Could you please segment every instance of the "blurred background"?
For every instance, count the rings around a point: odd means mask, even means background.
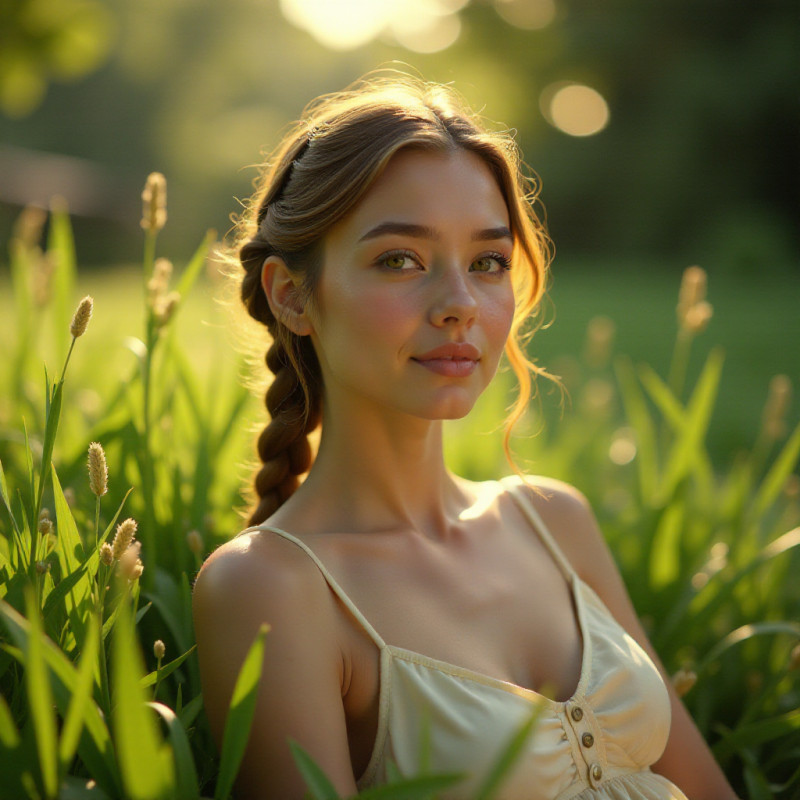
[[[137,262],[141,251],[140,192],[146,175],[155,169],[167,175],[170,218],[158,244],[162,255],[175,258],[190,251],[208,227],[224,235],[252,186],[256,165],[312,97],[339,89],[371,69],[390,64],[454,86],[487,117],[516,131],[527,161],[543,180],[542,198],[557,251],[552,292],[558,323],[540,337],[543,357],[579,350],[587,321],[599,313],[614,319],[620,347],[663,368],[670,355],[679,277],[688,264],[700,264],[708,271],[715,337],[733,353],[725,372],[734,411],[714,435],[736,444],[743,417],[757,418],[771,373],[800,374],[800,285],[798,57],[800,41],[797,7],[793,0],[760,0],[759,4],[704,0],[643,3],[635,0],[262,0],[18,0],[0,9],[0,235],[5,241],[22,206],[64,197],[75,221],[79,265],[84,272]]]

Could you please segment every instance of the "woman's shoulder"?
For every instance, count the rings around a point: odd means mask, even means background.
[[[573,485],[561,480],[542,475],[521,475],[504,479],[503,483],[522,495],[531,505],[542,521],[548,532],[575,571],[588,582],[592,583],[599,564],[607,563],[607,548],[590,503],[584,493]]]
[[[590,503],[584,493],[574,486],[562,480],[542,475],[526,475],[513,475],[503,479],[502,483],[514,491],[521,492],[545,521],[552,519],[568,521],[572,523],[579,522],[585,524],[594,518]]]
[[[224,607],[241,609],[244,614],[249,609],[258,614],[262,608],[274,613],[285,609],[287,614],[298,608],[298,614],[307,609],[309,603],[328,606],[329,594],[324,577],[315,563],[296,543],[273,531],[257,528],[244,531],[217,548],[203,564],[195,582],[194,603],[196,611]]]

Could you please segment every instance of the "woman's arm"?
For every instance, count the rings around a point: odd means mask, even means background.
[[[653,767],[655,771],[672,781],[692,800],[735,800],[735,795],[685,707],[677,695],[667,674],[639,621],[621,577],[586,498],[576,489],[560,482],[536,480],[547,499],[533,497],[537,508],[575,570],[598,594],[616,619],[647,652],[661,673],[669,692],[672,710],[672,719],[669,739],[663,755]]]
[[[237,797],[282,800],[302,799],[307,791],[292,759],[287,740],[296,740],[327,774],[342,797],[357,793],[351,765],[342,700],[343,654],[337,637],[339,613],[334,599],[317,567],[293,543],[262,533],[237,538],[216,551],[203,566],[194,589],[193,606],[205,708],[216,742],[220,745],[228,706],[241,664],[262,623],[267,622],[271,627],[266,639],[263,670],[249,742],[237,781]]]

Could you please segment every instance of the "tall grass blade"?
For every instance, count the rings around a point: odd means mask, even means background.
[[[140,676],[144,672],[141,655],[137,645],[133,621],[127,598],[123,598],[120,604],[112,642],[112,675],[114,698],[112,717],[117,756],[126,796],[132,800],[156,800],[174,797],[174,777],[168,755],[151,710],[147,707],[145,695],[139,684]]]
[[[81,737],[78,753],[101,788],[114,797],[122,794],[115,758],[113,744],[104,720],[96,704],[91,702],[83,704],[85,733]],[[58,711],[63,717],[67,715],[71,698],[77,688],[77,671],[61,650],[46,638],[42,638],[45,659],[54,679],[53,694]],[[31,634],[31,626],[27,620],[6,602],[0,600],[0,616],[4,621],[10,637],[17,644],[18,652],[15,656],[21,664],[25,665]]]
[[[196,649],[196,645],[193,645],[190,649],[177,658],[161,667],[161,669],[153,671],[141,679],[138,684],[143,688],[146,688],[167,677],[179,667]]]
[[[185,297],[193,286],[205,263],[211,245],[214,241],[217,235],[212,231],[208,231],[192,256],[186,267],[183,271],[176,287],[181,297]]]
[[[265,639],[269,629],[268,625],[262,624],[246,656],[236,681],[225,725],[220,760],[220,765],[214,800],[226,800],[230,793],[245,750],[255,709],[258,688],[263,667]]]
[[[740,627],[729,633],[714,647],[708,653],[696,666],[695,670],[698,675],[706,669],[726,651],[732,647],[758,636],[781,634],[789,635],[795,639],[800,639],[800,622],[784,621],[776,621],[772,622],[765,622],[751,623]]]
[[[724,357],[720,349],[714,349],[710,353],[687,407],[686,424],[671,449],[658,495],[659,499],[658,505],[665,504],[674,493],[678,485],[691,471],[700,455],[702,444],[706,434],[717,395]]]
[[[59,744],[59,761],[62,774],[65,773],[77,749],[84,722],[84,706],[92,701],[92,693],[100,643],[99,621],[93,614],[89,620],[82,650],[80,664],[77,673],[74,689],[61,732]]]
[[[166,705],[156,702],[151,702],[147,704],[158,713],[166,725],[174,760],[176,781],[175,786],[175,797],[181,800],[196,800],[199,796],[199,788],[197,774],[190,744],[182,723],[173,711]]]
[[[677,499],[665,509],[660,518],[658,526],[653,537],[650,553],[649,573],[651,586],[657,590],[673,584],[679,577],[681,569],[680,549],[684,523],[684,503]]]
[[[20,736],[9,707],[4,696],[0,693],[0,744],[3,748],[11,750],[15,749],[20,743]]]
[[[50,473],[51,461],[60,418],[63,392],[63,382],[59,381],[53,389],[51,403],[48,411],[43,444],[42,459],[35,505],[35,515],[36,519],[40,510],[45,484]]]
[[[76,277],[76,265],[75,244],[67,208],[63,200],[55,200],[52,204],[48,240],[48,250],[51,256],[55,258],[55,269],[52,277],[54,334],[56,338],[57,351],[61,357],[65,356],[69,345],[69,328],[73,311]]]
[[[490,770],[475,796],[475,800],[491,800],[500,789],[504,780],[520,757],[524,748],[533,734],[544,709],[544,702],[536,702],[530,715],[513,735]]]
[[[13,528],[16,534],[19,535],[20,529],[13,512],[9,494],[4,470],[0,459],[0,496],[11,520]]]
[[[656,442],[656,429],[629,358],[620,357],[615,362],[615,369],[621,392],[621,396],[626,415],[636,434],[637,454],[636,461],[642,499],[648,504],[653,501],[658,483],[658,452]]]
[[[306,784],[310,795],[313,800],[341,800],[340,796],[331,782],[322,770],[302,747],[290,739],[289,745],[293,759]]]
[[[787,480],[793,471],[800,457],[800,424],[798,424],[767,473],[757,491],[753,506],[753,515],[757,520],[770,508],[780,494]]]
[[[29,587],[26,591],[26,609],[30,626],[27,655],[25,665],[25,676],[28,704],[32,720],[39,763],[39,772],[43,787],[47,798],[56,798],[58,783],[57,740],[56,720],[53,711],[52,691],[43,650],[44,635],[38,609],[33,590]]]

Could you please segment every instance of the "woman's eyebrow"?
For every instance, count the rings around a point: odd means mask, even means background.
[[[500,226],[496,227],[475,231],[471,237],[473,241],[482,241],[502,239],[507,238],[513,240],[513,236],[510,229],[505,226]]]
[[[436,241],[441,238],[440,233],[431,227],[413,223],[407,223],[391,221],[387,221],[379,224],[365,233],[358,241],[362,242],[385,235],[396,234]],[[471,241],[485,241],[503,239],[513,239],[513,235],[507,226],[500,226],[473,231]]]
[[[396,234],[432,240],[438,240],[440,236],[439,232],[430,227],[413,223],[407,223],[390,221],[386,221],[379,224],[363,235],[359,240],[360,242],[375,238],[389,234]]]

